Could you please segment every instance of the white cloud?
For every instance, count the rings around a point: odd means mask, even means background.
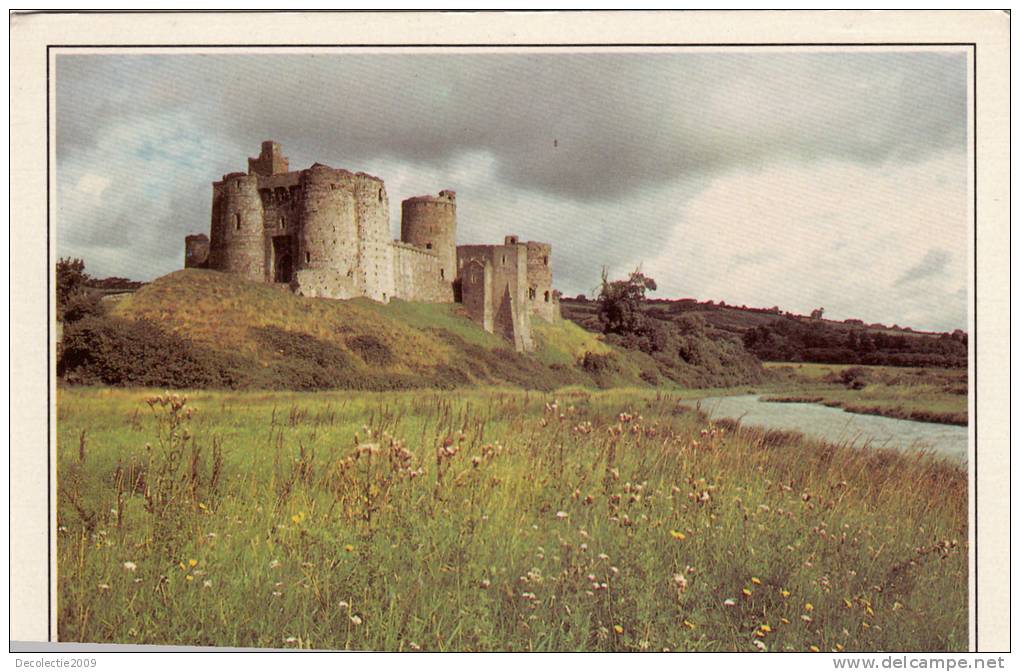
[[[827,315],[843,320],[847,317],[941,329],[965,324],[968,247],[966,165],[960,154],[949,154],[921,163],[875,169],[857,164],[830,162],[809,165],[782,163],[757,172],[741,171],[719,178],[678,212],[661,252],[644,264],[645,270],[659,282],[661,296],[681,295],[765,307],[775,305],[802,313],[823,305]],[[908,286],[896,282],[905,272],[929,257],[933,248],[946,258],[942,270]]]
[[[110,186],[111,182],[110,178],[90,173],[86,173],[80,177],[75,186],[75,190],[84,197],[92,198],[97,200],[101,199],[103,192]]]

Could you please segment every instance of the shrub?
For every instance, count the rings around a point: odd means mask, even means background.
[[[238,355],[213,352],[171,332],[164,331],[155,323],[145,320],[135,321],[103,316],[89,316],[69,325],[64,332],[62,352],[58,365],[58,374],[67,382],[80,384],[135,385],[155,387],[198,388],[207,387],[230,388],[243,387],[248,381],[243,371],[250,366]]]
[[[366,334],[353,337],[346,340],[345,342],[348,348],[355,352],[366,364],[377,366],[385,366],[391,363],[394,358],[391,349],[384,343],[374,336]]]

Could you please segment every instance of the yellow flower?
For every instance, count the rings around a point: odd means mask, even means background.
[[[781,596],[785,598],[789,597],[791,593],[787,590],[783,588],[780,592]]]
[[[354,548],[353,545],[349,544],[348,543],[345,547],[345,551],[348,552],[353,552]]]
[[[780,622],[782,622],[784,624],[790,624],[790,620],[784,617],[780,617]]]
[[[756,585],[761,585],[761,580],[757,577],[751,577],[751,583],[755,584]]]
[[[675,540],[682,541],[686,539],[686,535],[682,532],[677,530],[671,530],[670,534]]]
[[[819,647],[815,645],[811,645],[809,648],[810,651],[816,653],[820,652],[820,651]]]
[[[814,607],[810,602],[809,602],[804,605],[804,609],[807,613],[813,611]]]
[[[836,644],[835,645],[835,650],[839,652],[841,652],[844,650],[844,646],[842,644],[838,643]]]
[[[854,606],[850,599],[844,598],[843,602],[846,607],[846,608],[850,609]]]
[[[769,624],[765,624],[759,627],[762,632],[768,633],[772,631],[772,629]]]
[[[690,629],[694,629],[697,625],[689,620],[685,619],[683,622],[683,625]]]
[[[198,505],[198,507],[202,510],[206,510],[207,508],[207,506],[203,503],[199,502]]]
[[[185,577],[188,582],[193,581],[194,577],[190,574]]]
[[[195,567],[198,563],[199,562],[195,559],[189,559],[188,564],[191,567]]]
[[[624,631],[624,627],[623,629],[622,625],[617,624],[615,625],[614,626],[614,631],[618,634],[622,634]]]
[[[292,515],[291,519],[294,524],[300,524],[301,522],[301,518],[299,515],[295,514],[296,515]]]
[[[746,587],[742,589],[742,593],[745,597],[749,597],[752,595],[752,591]]]

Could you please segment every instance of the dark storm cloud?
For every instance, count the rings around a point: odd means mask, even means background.
[[[803,159],[830,158],[871,162],[923,156],[939,149],[965,147],[966,64],[963,55],[865,53],[762,54],[711,53],[656,54],[292,55],[75,56],[58,59],[59,147],[73,152],[97,141],[103,127],[133,116],[186,110],[198,124],[192,131],[247,151],[268,136],[283,142],[293,158],[350,162],[384,156],[422,164],[441,164],[466,151],[490,151],[502,179],[515,186],[578,199],[606,199],[660,182],[788,156]]]

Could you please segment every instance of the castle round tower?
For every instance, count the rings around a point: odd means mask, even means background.
[[[301,173],[301,191],[303,196],[300,215],[302,224],[298,244],[297,269],[333,271],[339,279],[350,278],[350,284],[355,283],[358,269],[358,233],[355,196],[343,174],[325,165],[316,164]]]
[[[407,199],[402,202],[401,233],[401,241],[422,248],[435,251],[440,258],[442,278],[452,282],[456,275],[456,200],[455,191],[443,190],[436,196],[420,196]]]
[[[258,177],[253,175],[233,174],[224,177],[223,181],[214,185],[213,224],[209,246],[209,268],[238,274],[253,280],[265,280],[265,254],[263,208],[258,189]]]

